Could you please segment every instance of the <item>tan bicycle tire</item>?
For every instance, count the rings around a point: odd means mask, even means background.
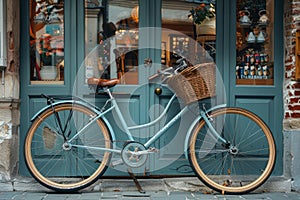
[[[60,183],[52,180],[52,177],[47,177],[47,175],[41,173],[39,167],[38,169],[36,165],[34,159],[34,155],[32,155],[32,150],[35,146],[33,139],[36,132],[40,125],[45,119],[54,114],[53,111],[58,112],[69,110],[75,111],[90,116],[95,116],[96,114],[90,109],[84,106],[77,104],[67,103],[63,103],[49,108],[40,114],[33,122],[27,134],[24,145],[24,155],[26,164],[32,176],[40,183],[46,187],[53,190],[60,192],[73,192],[87,187],[96,182],[101,175],[106,171],[107,166],[110,162],[111,154],[110,152],[104,152],[102,161],[97,168],[91,174],[86,177],[82,177],[81,181],[69,183],[65,182]],[[97,126],[99,126],[99,129],[103,135],[105,148],[111,148],[111,137],[106,125],[100,118],[96,122]],[[81,160],[77,162],[82,162]]]
[[[205,170],[202,169],[204,165],[201,167],[199,163],[201,159],[197,160],[196,142],[200,134],[200,130],[204,127],[205,123],[203,119],[198,122],[195,126],[191,135],[189,142],[189,160],[193,169],[195,173],[198,177],[206,186],[223,194],[242,194],[250,192],[258,188],[268,179],[271,174],[275,164],[276,155],[276,151],[275,142],[272,134],[270,130],[263,120],[253,113],[247,110],[240,108],[222,108],[214,111],[208,114],[213,119],[218,116],[226,114],[239,115],[248,118],[257,124],[257,127],[260,127],[265,137],[262,136],[263,140],[264,138],[268,144],[268,157],[265,166],[262,173],[248,184],[244,185],[240,183],[240,186],[234,187],[227,186],[223,181],[223,185],[221,180],[219,183],[215,180],[218,180],[217,175],[206,174]],[[229,177],[234,175],[231,175],[232,171],[229,170],[229,175],[224,174],[224,177],[228,176]],[[226,172],[226,168],[225,169],[219,170]],[[231,165],[235,164],[233,160]],[[200,149],[198,154],[202,154],[201,153]],[[216,158],[211,157],[212,161],[214,159]],[[223,153],[223,157],[225,157],[225,153]],[[225,163],[225,159],[221,160]],[[242,163],[246,161],[238,161]],[[217,169],[222,168],[218,166]],[[204,143],[202,140],[202,146]],[[204,160],[204,155],[202,159]],[[234,167],[230,166],[229,168]],[[234,158],[231,159],[234,160]]]

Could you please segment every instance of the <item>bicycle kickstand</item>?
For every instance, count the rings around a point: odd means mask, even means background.
[[[128,173],[133,180],[139,192],[144,194],[145,193],[146,193],[142,188],[140,184],[135,176],[132,172],[130,168],[127,169]]]

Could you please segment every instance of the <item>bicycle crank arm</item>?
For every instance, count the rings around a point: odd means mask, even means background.
[[[133,155],[133,156],[137,156],[149,154],[154,153],[158,153],[159,151],[158,149],[151,147],[149,149],[140,151],[127,151],[127,153]]]

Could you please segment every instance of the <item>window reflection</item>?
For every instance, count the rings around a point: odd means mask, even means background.
[[[63,84],[64,76],[64,26],[63,22],[64,18],[64,0],[30,0],[30,68],[30,76],[31,84]]]
[[[139,34],[138,30],[139,24],[139,4],[138,0],[131,1],[123,0],[93,1],[85,0],[85,43],[86,57],[91,57],[85,60],[86,70],[85,77],[86,79],[91,76],[95,77],[110,78],[119,78],[123,84],[138,84],[138,50]],[[210,9],[215,7],[215,0],[197,1],[193,1],[179,0],[175,1],[167,0],[162,0],[162,28],[169,31],[162,31],[161,52],[161,62],[163,66],[173,66],[178,58],[182,56],[187,57],[194,64],[214,59],[216,52],[215,48],[216,34],[215,10]],[[191,18],[191,8],[197,9],[204,5],[210,10],[205,15],[206,20],[201,20],[200,30],[197,24]],[[96,47],[98,48],[97,52],[92,52]]]
[[[138,45],[138,1],[113,0],[105,1],[93,1],[93,2],[86,0],[85,6],[86,6],[85,12],[86,26],[85,32],[86,38],[86,54],[87,58],[85,63],[86,67],[86,78],[92,77],[113,78],[119,78],[123,84],[138,84],[138,53],[137,49]],[[90,53],[97,47],[98,51]]]
[[[162,38],[162,42],[166,44],[166,49],[168,49],[166,56],[166,67],[176,65],[176,60],[180,57],[185,57],[193,64],[204,62],[207,60],[215,59],[216,51],[215,47],[216,39],[215,0],[196,1],[190,0],[192,1],[180,0],[178,1],[162,0],[162,27],[171,30],[180,32],[180,34],[172,33],[174,34],[163,34]]]
[[[273,76],[273,31],[274,1],[258,0],[250,1],[238,0],[236,4],[237,11],[236,44],[236,50],[237,54],[236,63],[236,83],[246,85],[271,85],[274,83]]]

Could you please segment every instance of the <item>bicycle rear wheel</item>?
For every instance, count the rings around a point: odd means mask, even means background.
[[[28,168],[33,177],[41,184],[50,189],[60,192],[73,192],[84,188],[95,182],[105,171],[110,160],[111,153],[98,148],[111,149],[111,139],[110,134],[104,122],[100,119],[98,119],[86,128],[83,133],[70,142],[68,141],[89,122],[98,115],[91,110],[79,104],[65,103],[51,107],[43,112],[33,122],[26,136],[24,148],[25,160]]]
[[[252,191],[262,185],[269,177],[273,169],[275,162],[275,155],[276,153],[274,140],[271,132],[267,125],[257,116],[251,112],[240,108],[221,108],[208,113],[213,128],[227,141],[226,145],[215,137],[204,120],[202,119],[195,125],[189,141],[189,159],[194,171],[200,180],[209,187],[223,194],[240,194]]]

